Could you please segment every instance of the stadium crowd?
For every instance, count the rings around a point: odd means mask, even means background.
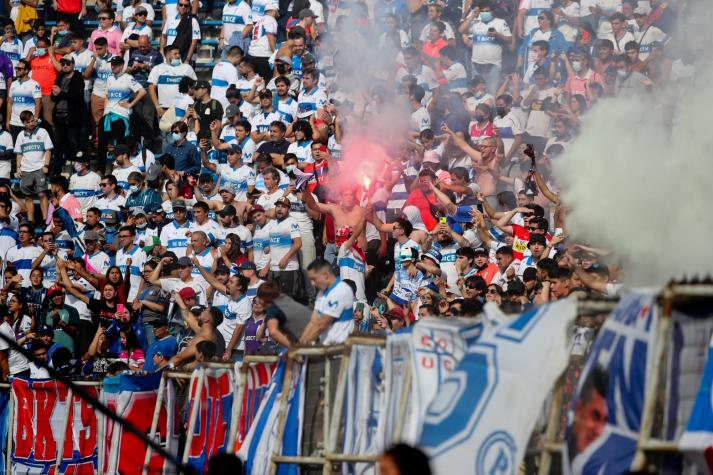
[[[430,315],[478,317],[485,302],[494,302],[509,315],[573,294],[614,296],[621,286],[621,269],[609,253],[568,239],[565,210],[551,169],[586,125],[586,112],[598,103],[683,83],[695,74],[695,52],[679,50],[671,38],[686,1],[588,0],[391,0],[324,2],[317,0],[227,0],[222,7],[211,1],[167,0],[158,6],[140,0],[96,1],[97,28],[83,21],[94,14],[84,0],[57,0],[56,9],[35,0],[13,1],[0,46],[0,107],[5,111],[0,134],[0,257],[2,261],[1,332],[63,372],[92,377],[124,369],[152,371],[165,366],[188,366],[212,358],[237,361],[246,353],[274,353],[296,344],[339,343],[352,333],[387,335]],[[350,133],[397,103],[410,110],[400,135],[373,136],[388,158],[374,163],[367,181],[358,177],[348,160]],[[220,12],[219,61],[206,70],[197,59],[206,19]],[[0,340],[2,375],[42,376],[45,371]]]

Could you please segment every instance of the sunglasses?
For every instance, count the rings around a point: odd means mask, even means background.
[[[109,17],[100,17],[97,19],[102,20],[111,20],[111,18]]]
[[[62,66],[71,66],[72,64],[72,62],[64,60],[60,61],[60,63]]]
[[[27,69],[23,67],[17,67],[16,66],[15,71],[26,71]]]
[[[497,289],[492,288],[487,290],[487,294],[498,294],[498,293]]]
[[[104,187],[109,186],[109,183],[100,183],[100,187]]]
[[[538,19],[539,20],[544,20],[548,17],[543,16],[539,16]]]
[[[178,4],[178,7],[182,7],[187,8],[191,5],[187,4]]]
[[[138,12],[140,13],[136,13],[135,16],[147,16],[147,12]]]
[[[467,284],[464,286],[468,289],[473,290],[477,290],[477,286],[469,284]]]

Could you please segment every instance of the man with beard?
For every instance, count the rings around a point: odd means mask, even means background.
[[[357,188],[346,188],[341,191],[339,195],[339,204],[329,203],[322,204],[317,202],[311,193],[304,193],[305,203],[307,207],[316,212],[330,215],[334,221],[334,225],[335,229],[350,227],[355,230],[359,223],[365,220],[365,213],[363,208],[357,206]],[[366,239],[363,232],[357,238],[357,245],[362,249],[366,249]]]
[[[474,250],[475,255],[474,266],[477,270],[477,275],[483,278],[487,285],[491,284],[499,269],[496,263],[489,262],[489,252],[484,248],[481,247]]]
[[[298,224],[289,214],[291,202],[288,198],[282,197],[275,204],[275,221],[271,227],[269,235],[270,254],[271,258],[270,269],[270,278],[280,283],[281,291],[290,296],[295,294],[295,285],[299,268],[298,253],[302,245],[302,241]]]

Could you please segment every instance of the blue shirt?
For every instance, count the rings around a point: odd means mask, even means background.
[[[158,353],[160,353],[167,360],[176,355],[178,343],[176,339],[173,335],[169,335],[160,340],[155,341],[147,350],[144,366],[144,371],[155,371],[156,368],[153,362],[153,356]]]
[[[173,156],[175,160],[175,166],[177,171],[182,171],[188,174],[198,174],[201,166],[201,161],[199,153],[195,146],[185,141],[181,144],[177,145],[174,143],[167,146],[165,153]]]

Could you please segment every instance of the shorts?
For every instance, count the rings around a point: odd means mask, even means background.
[[[47,178],[45,172],[44,174],[41,169],[30,172],[22,172],[22,176],[20,186],[20,190],[24,195],[29,196],[35,195],[35,194],[47,191]]]

